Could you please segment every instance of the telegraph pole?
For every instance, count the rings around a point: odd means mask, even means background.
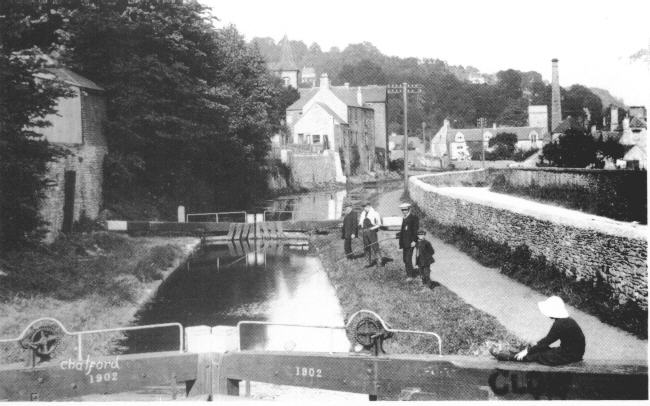
[[[484,169],[485,165],[485,155],[484,134],[484,128],[486,124],[487,120],[486,118],[482,117],[477,119],[477,127],[479,127],[481,131],[480,130],[481,140],[480,138],[482,153],[482,166]]]
[[[405,192],[408,192],[408,94],[418,94],[422,92],[422,86],[413,84],[409,85],[406,81],[399,85],[389,85],[387,88],[387,93],[394,94],[402,93],[404,106],[404,115],[403,119],[404,133],[403,139],[404,151],[404,188]]]
[[[403,167],[404,175],[404,191],[408,193],[408,90],[408,86],[407,82],[403,82],[403,103],[404,111],[403,116],[404,136],[403,140],[404,154],[404,169]]]
[[[425,136],[426,122],[423,121],[422,124],[422,139],[423,149],[426,153],[426,145]]]

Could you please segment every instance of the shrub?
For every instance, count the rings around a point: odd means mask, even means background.
[[[512,156],[512,159],[518,162],[524,161],[525,160],[539,151],[539,149],[537,148],[531,148],[533,149],[525,150],[517,149]]]
[[[400,159],[390,160],[389,163],[389,170],[391,171],[402,172],[404,169],[404,162],[403,158],[398,158]]]

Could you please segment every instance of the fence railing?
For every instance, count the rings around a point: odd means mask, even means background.
[[[298,210],[299,211],[283,210],[266,210],[261,213],[249,213],[244,211],[230,212],[198,213],[194,213],[186,214],[186,222],[226,222],[243,223],[257,221],[294,221],[298,219],[305,220],[313,220],[334,219],[329,217],[327,211],[322,212]],[[254,220],[248,219],[249,216],[255,216]],[[256,216],[263,216],[261,220]]]
[[[323,144],[295,144],[291,144],[277,145],[273,145],[271,151],[274,156],[279,156],[281,150],[288,150],[294,153],[299,154],[322,154],[325,149]]]
[[[85,353],[84,340],[85,336],[100,334],[147,330],[165,328],[178,328],[178,352],[184,352],[184,330],[182,325],[176,322],[102,329],[75,331],[70,331],[57,319],[49,317],[43,317],[32,322],[15,338],[0,339],[0,363],[13,363],[27,360],[32,357],[32,362],[37,357],[48,356],[60,347],[68,348],[68,339],[72,339],[76,346],[74,347],[77,360],[83,360]],[[111,342],[126,338],[122,333],[117,337],[113,336],[100,343],[96,342],[95,346],[105,347]],[[174,348],[164,348],[159,351],[174,351]],[[73,356],[71,351],[68,356]],[[31,357],[27,353],[31,351]]]
[[[398,333],[418,335],[422,335],[437,339],[438,355],[442,355],[442,341],[440,336],[433,332],[417,330],[396,329],[391,327],[374,311],[364,309],[358,311],[350,316],[345,326],[311,325],[292,323],[257,321],[239,321],[237,324],[237,329],[239,340],[239,345],[238,350],[242,351],[241,344],[241,327],[244,325],[255,325],[270,326],[287,327],[309,329],[321,329],[328,330],[331,332],[338,330],[347,331],[351,326],[353,321],[359,316],[365,314],[373,316],[377,320],[378,320],[384,330],[391,333]],[[330,346],[332,342],[332,336],[330,333]]]
[[[222,222],[226,221],[231,222],[239,222],[243,223],[246,222],[247,212],[243,211],[235,211],[233,212],[225,212],[203,213],[196,213],[186,214],[186,222],[192,222],[205,221],[199,219],[208,219],[207,222]],[[235,221],[240,219],[242,221]]]

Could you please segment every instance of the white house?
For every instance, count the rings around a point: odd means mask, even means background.
[[[354,162],[359,161],[359,167],[364,171],[374,171],[375,160],[376,138],[378,133],[384,140],[382,145],[386,146],[385,133],[385,113],[386,87],[380,86],[352,87],[348,85],[342,86],[331,86],[327,74],[321,75],[319,87],[308,89],[300,89],[301,98],[286,109],[286,124],[290,128],[292,144],[303,144],[320,145],[323,149],[341,153],[345,157],[350,154],[346,161]],[[377,123],[377,119],[384,121]]]
[[[517,138],[516,148],[522,150],[529,150],[533,148],[541,148],[544,143],[544,139],[547,135],[546,129],[542,127],[497,127],[495,124],[493,127],[481,129],[480,128],[458,129],[451,128],[448,120],[445,120],[441,128],[431,140],[431,154],[435,157],[439,157],[447,156],[453,160],[462,160],[471,158],[472,152],[476,152],[489,149],[489,140],[498,134],[503,133],[508,133],[515,134]]]
[[[480,150],[482,141],[483,148],[487,149],[489,140],[494,136],[493,130],[489,128],[483,129],[452,129],[448,120],[444,120],[444,123],[440,130],[435,134],[431,141],[431,146],[430,150],[432,155],[437,158],[448,157],[453,160],[466,160],[471,158],[470,148],[467,142],[477,144]]]

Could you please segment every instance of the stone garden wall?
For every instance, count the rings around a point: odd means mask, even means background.
[[[621,301],[634,300],[643,308],[647,310],[647,226],[622,222],[565,209],[560,209],[534,202],[529,203],[519,198],[505,198],[503,202],[486,199],[489,194],[486,188],[477,188],[474,193],[471,189],[454,187],[487,184],[488,172],[483,170],[461,171],[410,177],[409,192],[411,197],[428,217],[442,224],[462,226],[479,236],[501,243],[507,243],[512,249],[525,243],[534,255],[542,255],[564,272],[580,280],[595,280],[598,274],[618,293]]]

